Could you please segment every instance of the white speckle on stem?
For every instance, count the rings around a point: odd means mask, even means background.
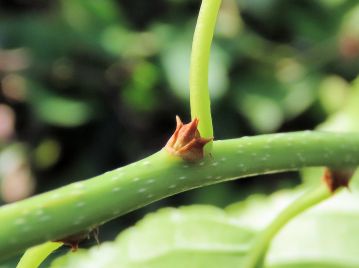
[[[75,196],[79,196],[83,193],[82,190],[75,190],[70,193]]]
[[[184,176],[179,177],[180,180],[184,180],[188,177]]]
[[[111,179],[111,181],[115,181],[120,179],[122,176],[122,174],[116,174],[118,175],[114,175]]]
[[[85,202],[81,201],[81,202],[76,203],[76,207],[84,207],[85,206]]]
[[[112,190],[112,192],[118,192],[122,189],[119,187],[114,187]]]
[[[145,188],[141,188],[137,191],[140,193],[142,193],[146,191],[148,190]]]
[[[25,223],[26,222],[25,219],[21,218],[17,218],[15,221],[16,226],[17,225],[21,225]]]
[[[298,159],[299,157],[300,162],[305,162],[306,160],[304,156],[299,152],[297,154]]]
[[[26,232],[25,233],[30,231],[31,229],[32,228],[28,225],[27,225],[22,228],[21,229],[22,232]]]
[[[49,197],[54,200],[60,198],[61,195],[58,193],[54,193]]]
[[[40,209],[36,211],[35,214],[36,216],[40,216],[44,214],[44,211],[41,209]]]
[[[45,215],[41,217],[38,219],[42,222],[50,220],[52,218],[48,215]]]
[[[154,179],[150,179],[146,181],[147,184],[151,184],[155,182],[155,180]]]
[[[121,210],[118,209],[112,212],[113,217],[114,216],[116,216],[119,215],[121,212]]]
[[[306,145],[307,143],[306,139],[303,139],[299,142],[303,145]]]
[[[77,189],[84,189],[85,188],[84,184],[80,182],[77,182],[73,184],[73,187]]]
[[[173,211],[170,215],[170,217],[171,221],[176,222],[181,221],[182,218],[182,214],[180,212],[175,210],[176,211]]]
[[[30,211],[26,209],[21,212],[23,216],[24,215],[28,215],[30,212]]]
[[[83,221],[83,217],[80,217],[76,219],[74,223],[74,225],[78,225],[82,223]]]
[[[248,171],[248,167],[242,163],[241,162],[238,166],[240,167],[243,172],[244,172]]]

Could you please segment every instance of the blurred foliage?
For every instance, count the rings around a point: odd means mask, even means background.
[[[10,202],[66,184],[72,181],[87,178],[138,159],[161,148],[175,126],[175,114],[189,118],[188,86],[188,70],[192,36],[200,1],[190,0],[145,1],[141,0],[124,1],[114,0],[65,0],[7,1],[1,0],[0,6],[0,203]],[[272,132],[311,129],[347,104],[353,89],[350,85],[359,72],[359,3],[355,0],[292,0],[223,0],[213,46],[210,68],[210,85],[215,132],[217,139]],[[264,180],[244,180],[185,193],[153,205],[123,218],[120,223],[125,226],[161,204],[187,204],[194,202],[225,205],[244,198],[254,191],[268,193],[280,188],[291,186],[299,182],[297,173],[291,173]],[[108,224],[100,238],[105,239],[113,237],[112,225]]]
[[[133,227],[119,234],[115,241],[92,248],[88,251],[83,250],[75,254],[68,254],[54,261],[50,268],[69,268],[73,267],[106,268],[124,267],[139,268],[144,267],[148,268],[187,267],[191,268],[206,267],[210,268],[223,267],[245,267],[246,258],[253,248],[256,239],[278,214],[296,198],[303,194],[303,189],[279,191],[270,196],[254,195],[246,200],[231,205],[223,210],[216,207],[205,205],[195,205],[176,208],[166,208],[147,215]],[[357,238],[359,232],[357,226],[359,219],[358,196],[344,191],[332,198],[305,212],[289,222],[277,235],[270,246],[262,267],[269,268],[303,268],[307,267],[326,268],[353,268],[359,265]]]

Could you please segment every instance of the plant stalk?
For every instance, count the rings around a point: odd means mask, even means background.
[[[95,227],[124,214],[166,197],[195,188],[253,175],[299,169],[306,166],[327,166],[335,168],[351,167],[359,165],[359,136],[355,134],[341,134],[304,131],[295,133],[262,135],[214,142],[212,154],[195,163],[186,162],[177,157],[170,155],[164,150],[135,163],[114,170],[85,181],[77,182],[61,188],[18,202],[0,207],[0,260],[21,252],[30,247],[47,241],[56,240]]]
[[[213,130],[210,105],[210,100],[208,84],[208,70],[211,44],[212,42],[217,16],[220,6],[222,0],[203,0],[201,5],[193,38],[191,58],[190,71],[190,97],[191,115],[192,119],[199,118],[199,131],[202,137],[207,138],[213,138]],[[212,142],[206,145],[205,150],[206,154],[211,152]]]

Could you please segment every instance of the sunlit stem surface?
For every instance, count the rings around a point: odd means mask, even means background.
[[[194,34],[192,47],[190,71],[190,95],[191,115],[192,119],[197,118],[199,119],[199,131],[202,137],[209,138],[213,138],[213,130],[210,105],[210,100],[208,84],[208,75],[210,51],[212,41],[218,12],[222,0],[203,0],[201,6]],[[210,153],[212,145],[212,143],[208,143],[205,148],[205,152]]]
[[[283,134],[274,134],[220,141],[214,141],[211,155],[195,163],[188,163],[177,157],[171,156],[164,150],[135,163],[108,172],[91,179],[75,183],[19,202],[0,207],[0,260],[23,251],[29,247],[51,240],[61,239],[66,236],[87,230],[126,213],[168,196],[195,188],[252,175],[298,169],[307,166],[326,166],[337,168],[357,166],[359,162],[359,136],[355,134],[341,134],[306,131],[302,132]]]

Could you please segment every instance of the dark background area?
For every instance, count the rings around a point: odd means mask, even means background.
[[[12,1],[0,1],[0,204],[10,203],[75,181],[88,178],[117,167],[125,165],[155,152],[164,146],[175,127],[175,115],[180,115],[184,121],[189,121],[188,74],[191,41],[200,1],[190,0],[118,1],[112,0]],[[288,1],[284,0],[223,0],[212,50],[210,73],[210,85],[215,138],[220,139],[267,133],[312,129],[329,115],[343,107],[350,91],[350,82],[357,76],[359,68],[359,3],[355,0]],[[181,194],[156,203],[111,222],[101,228],[100,240],[113,239],[118,232],[159,207],[203,203],[224,206],[247,197],[253,193],[270,193],[281,188],[292,187],[300,182],[299,174],[293,173],[270,175],[230,182]],[[93,240],[84,245],[94,245]]]

